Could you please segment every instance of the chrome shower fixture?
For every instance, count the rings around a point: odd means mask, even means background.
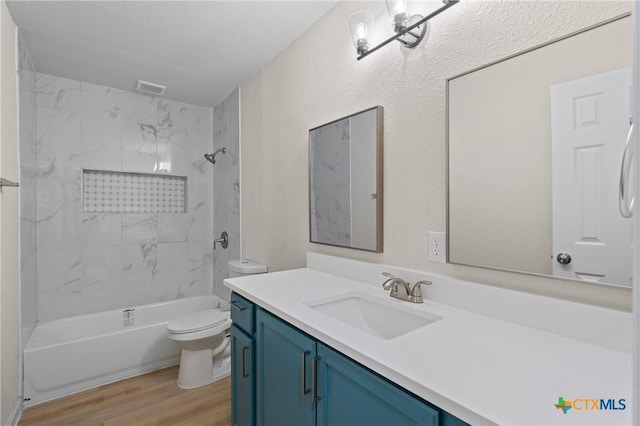
[[[226,153],[226,148],[224,147],[222,148],[217,150],[210,154],[205,153],[204,156],[207,160],[213,164],[216,164],[215,157],[219,152]]]

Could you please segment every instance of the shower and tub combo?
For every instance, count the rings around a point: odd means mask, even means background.
[[[24,407],[180,363],[184,366],[175,378],[181,387],[193,387],[226,375],[231,368],[227,336],[229,304],[221,281],[228,277],[228,260],[240,257],[240,228],[238,187],[239,117],[239,91],[235,91],[216,107],[200,106],[22,69],[20,76],[20,95],[24,108],[20,109],[21,214],[20,231],[20,316]],[[224,223],[229,236],[226,251],[215,241],[213,223]],[[205,379],[200,384],[190,381],[188,372]]]
[[[183,388],[191,388],[205,385],[228,375],[230,371],[230,352],[228,334],[230,323],[228,302],[214,295],[187,298],[55,320],[38,324],[30,336],[24,351],[24,405],[29,406],[98,386],[180,363],[177,385]],[[231,260],[229,264],[230,276],[236,277],[248,274],[266,272],[266,266],[245,260]]]

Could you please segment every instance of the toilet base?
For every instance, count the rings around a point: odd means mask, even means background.
[[[191,350],[183,349],[181,357],[177,382],[177,386],[183,389],[191,389],[210,384],[229,375],[231,365],[229,356],[223,356],[212,359],[212,349],[196,350]]]

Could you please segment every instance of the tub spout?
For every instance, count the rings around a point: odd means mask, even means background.
[[[135,317],[134,318],[135,309],[127,309],[123,310],[123,325],[126,327],[134,325]]]

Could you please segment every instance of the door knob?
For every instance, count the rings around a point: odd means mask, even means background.
[[[567,253],[559,253],[556,258],[559,263],[565,265],[570,263],[572,259],[570,255]]]
[[[228,236],[228,235],[226,231],[223,231],[221,234],[220,238],[216,239],[214,239],[214,250],[216,249],[216,245],[217,243],[221,243],[222,248],[225,249],[228,247],[228,241],[229,243]]]

